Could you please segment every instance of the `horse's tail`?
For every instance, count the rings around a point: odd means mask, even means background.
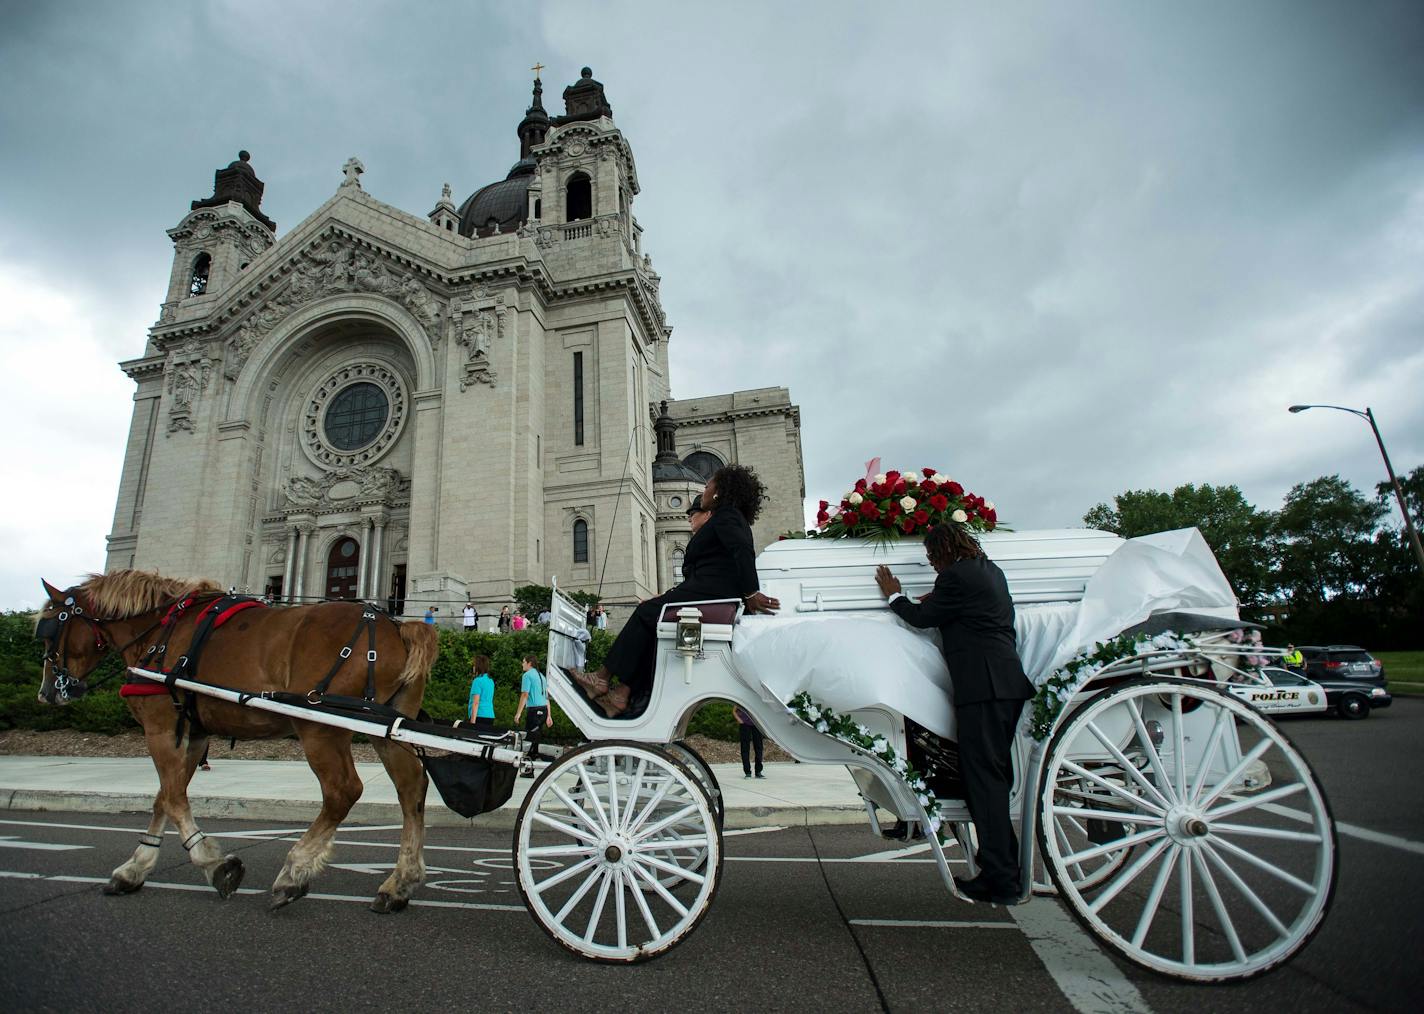
[[[438,637],[435,626],[421,621],[399,623],[399,632],[408,654],[405,665],[398,677],[399,684],[403,686],[425,682],[438,654]]]

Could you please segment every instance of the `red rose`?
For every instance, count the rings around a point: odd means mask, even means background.
[[[829,506],[829,502],[825,500],[819,500],[819,510],[823,512],[827,510]]]
[[[893,490],[893,495],[903,495],[907,488],[906,482],[901,478],[897,478],[894,483]]]
[[[903,512],[901,507],[896,501],[889,504],[887,511],[888,515],[893,518],[898,516]]]
[[[942,494],[936,494],[930,498],[929,502],[931,506],[935,511],[942,512],[946,510],[949,506],[949,500]]]
[[[912,534],[915,528],[915,524],[913,520],[907,519],[901,524],[902,531],[906,534]]]
[[[867,487],[867,481],[863,478],[857,480],[854,486],[855,491],[864,492]]]
[[[945,487],[946,491],[953,496],[959,496],[963,494],[964,489],[960,483],[951,480]]]
[[[895,522],[891,517],[885,516],[887,517],[882,517],[880,522],[882,526],[888,528],[893,526]]]
[[[921,490],[927,494],[932,494],[936,492],[938,488],[937,484],[931,481],[927,480],[920,485]]]
[[[923,525],[928,521],[929,517],[928,512],[927,512],[921,508],[916,510],[913,515],[913,518],[916,523]]]
[[[985,520],[992,524],[997,522],[996,510],[989,509],[983,511],[982,514]]]
[[[818,526],[824,526],[829,522],[830,518],[829,514],[824,509],[818,513],[816,520]]]
[[[878,516],[879,510],[873,501],[868,500],[864,500],[860,506],[860,513],[863,517],[870,518],[874,518]]]
[[[892,485],[901,477],[901,473],[896,470],[891,470],[886,473],[886,481],[887,485]]]
[[[936,474],[936,470],[932,468],[923,468],[922,471],[923,476],[928,479],[929,478]]]

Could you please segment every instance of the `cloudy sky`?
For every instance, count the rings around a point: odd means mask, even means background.
[[[637,157],[643,192],[635,203],[673,326],[673,387],[678,398],[783,383],[801,407],[808,497],[835,497],[878,454],[892,467],[933,465],[998,503],[1000,516],[1020,528],[1078,525],[1084,510],[1124,489],[1236,482],[1257,505],[1274,509],[1292,483],[1336,471],[1366,489],[1383,476],[1367,425],[1337,412],[1285,413],[1293,401],[1373,406],[1401,471],[1424,462],[1424,4],[1410,2],[754,3],[137,2],[0,0],[0,422],[8,436],[0,511],[0,609],[34,603],[40,574],[62,583],[102,564],[134,389],[113,363],[139,355],[166,288],[172,249],[165,235],[242,147],[266,185],[265,210],[285,233],[333,193],[348,155],[361,156],[372,196],[421,215],[449,180],[459,198],[503,174],[518,155],[514,128],[527,104],[531,64],[541,60],[551,100],[591,64]]]

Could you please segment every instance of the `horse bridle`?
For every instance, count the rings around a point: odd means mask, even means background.
[[[78,599],[78,588],[72,587],[62,593],[65,597],[58,613],[41,619],[36,625],[35,637],[43,642],[42,666],[47,666],[53,681],[53,689],[45,696],[48,703],[70,703],[93,689],[86,682],[111,651],[116,650],[121,653],[144,638],[162,623],[164,608],[159,606],[160,618],[122,646],[115,646],[109,638],[106,624],[118,621],[119,617],[101,618],[87,614]],[[64,649],[66,626],[75,619],[86,621],[94,635],[96,649],[100,653],[97,662],[86,672],[78,677],[70,671]],[[94,687],[103,685],[111,676],[97,682]]]

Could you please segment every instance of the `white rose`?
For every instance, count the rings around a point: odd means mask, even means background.
[[[849,503],[854,506],[862,503],[863,499],[862,495],[858,492],[852,492],[848,498]]]
[[[930,479],[937,484],[942,485],[951,481],[949,477],[943,474],[936,472]]]
[[[917,502],[913,497],[905,496],[899,502],[902,509],[907,512],[913,512],[917,507]]]
[[[957,509],[951,513],[951,520],[958,523],[964,523],[968,521],[967,514],[961,509]]]
[[[877,484],[883,484],[886,480],[887,476],[884,472],[873,476],[873,482]]]
[[[992,511],[996,509],[994,503],[991,501],[986,501],[984,505],[986,510]]]

